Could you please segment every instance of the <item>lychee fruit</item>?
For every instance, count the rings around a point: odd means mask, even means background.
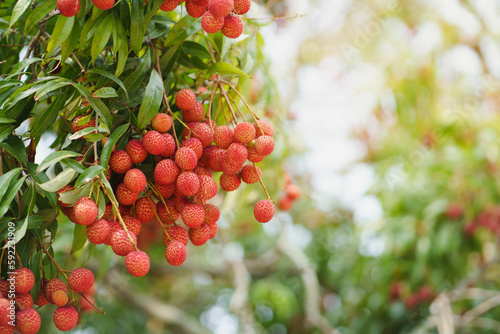
[[[74,16],[79,12],[81,5],[80,0],[57,0],[56,4],[57,8],[63,16],[70,17]]]
[[[94,5],[98,8],[103,10],[107,10],[113,7],[115,0],[91,0]]]
[[[112,171],[113,171],[119,174],[123,174],[127,172],[131,167],[132,163],[131,159],[127,152],[123,150],[117,150],[113,152],[112,153],[109,160],[109,165]]]
[[[32,308],[26,308],[16,313],[16,322],[15,320],[16,325],[15,327],[17,331],[18,331],[22,334],[34,334],[38,332],[41,326],[41,318],[38,312]]]
[[[238,164],[233,161],[231,161],[228,157],[226,152],[223,157],[220,164],[221,169],[223,173],[228,174],[234,174],[239,173],[242,167],[242,164]]]
[[[112,205],[111,203],[107,203],[105,207],[105,211],[102,217],[100,218],[107,220],[112,220],[114,218],[114,214]]]
[[[291,200],[295,200],[299,198],[301,194],[301,192],[300,187],[294,184],[288,184],[285,189],[287,197],[291,199]]]
[[[175,208],[174,204],[170,201],[166,200],[165,202],[166,206],[160,201],[157,205],[157,212],[159,217],[161,221],[164,225],[171,225],[175,223],[175,222],[178,218],[179,214]]]
[[[169,243],[165,251],[165,257],[168,263],[174,266],[178,266],[180,265],[185,261],[187,254],[186,246],[181,242],[177,241],[172,241],[174,242]]]
[[[194,107],[189,110],[186,110],[182,111],[182,117],[185,122],[201,122],[204,116],[205,112],[203,105],[198,101],[194,102]]]
[[[192,131],[192,137],[199,139],[204,147],[208,146],[212,143],[213,139],[213,134],[211,129],[209,125],[204,123],[196,123],[193,128]]]
[[[54,292],[58,291],[59,290],[65,291],[67,294],[67,287],[63,281],[61,279],[57,278],[53,278],[46,283],[45,288],[45,296],[48,302],[52,304],[54,304],[54,302],[52,298]]]
[[[146,198],[148,197],[141,197],[136,203],[135,208],[135,212],[136,216],[140,219],[143,224],[146,223],[150,222],[155,216],[156,208],[156,203],[151,199]]]
[[[199,18],[203,16],[203,15],[207,10],[207,6],[200,5],[196,5],[194,1],[190,0],[187,0],[185,5],[187,13],[192,17],[197,18]]]
[[[145,252],[141,251],[132,251],[127,254],[125,261],[125,265],[130,274],[136,277],[142,277],[146,275],[149,270],[150,266],[150,261],[149,256]]]
[[[94,244],[101,244],[107,239],[110,232],[110,227],[108,221],[104,219],[99,219],[86,227],[86,235],[89,241]]]
[[[90,119],[88,122],[78,126],[79,120],[86,116],[78,116],[74,118],[72,122],[72,129],[74,133],[75,133],[89,127],[95,127],[96,125],[95,120],[94,118],[90,118]],[[80,1],[78,1],[78,5],[80,5]],[[66,0],[66,2],[70,2],[69,0]],[[73,1],[75,0],[71,0],[71,3]],[[73,6],[74,6],[74,4],[70,4]]]
[[[208,168],[204,166],[197,165],[193,171],[193,172],[199,176],[204,175],[211,177],[212,177],[212,173],[209,168]]]
[[[142,192],[146,187],[147,182],[146,181],[146,177],[142,171],[138,169],[134,168],[127,171],[124,178],[123,182],[131,192],[138,193]]]
[[[130,239],[127,235],[127,231],[123,230],[119,230],[114,233],[111,239],[111,246],[114,253],[120,256],[126,256],[130,252],[134,250],[137,243],[137,237],[132,232],[128,231],[128,235],[129,234],[134,243],[132,243]]]
[[[267,223],[273,218],[275,210],[274,205],[270,200],[262,200],[258,202],[257,202],[254,207],[254,215],[257,221],[261,223]]]
[[[138,198],[140,193],[131,191],[125,184],[126,183],[120,183],[117,188],[116,193],[116,198],[120,204],[125,205],[130,205],[134,203]]]
[[[282,211],[286,211],[290,210],[293,206],[293,200],[286,196],[283,196],[279,198],[278,203],[278,208]]]
[[[245,165],[241,170],[241,177],[244,182],[248,184],[253,184],[260,181],[259,180],[259,179],[261,175],[261,171],[259,167],[252,165]]]
[[[275,142],[271,136],[264,135],[259,137],[255,140],[255,149],[257,154],[262,156],[266,156],[271,154],[273,151],[275,146]]]
[[[199,226],[200,227],[194,228],[190,228],[189,231],[189,239],[191,240],[192,244],[196,246],[200,246],[206,243],[208,240],[210,236],[210,229],[208,225],[204,223]]]
[[[254,125],[256,132],[256,136],[259,137],[263,135],[271,136],[271,138],[274,134],[274,128],[272,124],[268,121],[263,119],[257,121]]]
[[[191,110],[195,106],[196,100],[196,96],[194,92],[192,90],[188,89],[181,89],[175,96],[175,103],[178,108],[185,111]]]
[[[176,163],[179,167],[180,168],[184,170],[192,170],[196,167],[198,159],[196,154],[191,148],[187,147],[180,147],[175,154],[175,161]]]
[[[75,204],[73,208],[73,212],[75,216],[75,223],[82,225],[89,225],[95,221],[98,213],[98,209],[96,204],[93,199],[87,197],[83,197],[78,199]]]
[[[182,211],[186,205],[191,203],[186,197],[182,196],[178,195],[180,196],[173,196],[171,199],[171,200],[174,205],[177,212],[182,213]]]
[[[210,12],[207,11],[203,16],[201,22],[202,28],[205,32],[210,33],[215,33],[221,30],[224,24],[224,17],[217,17],[213,16]]]
[[[147,158],[148,154],[149,153],[145,150],[141,141],[137,139],[132,139],[132,140],[128,142],[125,148],[126,153],[127,152],[132,163],[137,164],[141,163]]]
[[[11,274],[11,277],[15,277],[15,289],[16,293],[23,294],[27,293],[34,287],[35,281],[35,277],[33,273],[30,269],[23,267],[21,267],[14,271],[15,272]]]
[[[200,183],[199,189],[196,195],[200,198],[204,200],[207,200],[213,198],[217,193],[218,189],[216,181],[211,177],[206,175],[202,175],[198,177],[199,179],[199,185]]]
[[[215,143],[218,147],[223,149],[227,149],[229,146],[234,140],[234,131],[230,128],[227,126],[218,126],[214,131],[214,139]]]
[[[108,221],[109,227],[109,233],[104,243],[105,244],[109,246],[111,245],[111,239],[114,233],[122,229],[121,224],[117,221]]]
[[[187,171],[181,173],[178,177],[176,181],[176,186],[180,194],[186,196],[191,196],[195,194],[199,191],[200,187],[200,180],[194,172]]]
[[[229,38],[235,39],[239,37],[240,37],[243,32],[244,26],[243,28],[243,23],[240,17],[232,15],[228,15],[230,16],[225,17],[223,26],[221,29],[223,35]]]
[[[45,287],[43,285],[42,288],[34,304],[38,306],[43,306],[47,304],[48,304],[48,302],[45,296],[44,289],[45,291]]]
[[[160,196],[164,198],[166,200],[170,198],[174,192],[175,184],[159,185],[156,181],[154,185],[160,194]]]
[[[163,3],[160,8],[163,11],[172,11],[179,5],[179,1],[175,0],[164,0]]]
[[[213,239],[217,233],[218,231],[218,227],[217,223],[213,223],[215,224],[209,225],[210,230],[210,234],[209,239]]]
[[[158,131],[152,130],[147,132],[144,136],[142,140],[142,143],[145,150],[149,153],[153,155],[160,155],[164,152],[166,144],[166,140],[164,136],[160,133]]]
[[[0,298],[0,325],[7,325],[10,320],[8,316],[9,314],[9,308],[11,305],[9,299],[5,298]]]
[[[200,140],[196,138],[190,138],[188,139],[187,139],[183,142],[182,147],[190,148],[191,149],[195,152],[196,156],[197,160],[198,159],[202,156],[203,150],[203,146]]]
[[[142,223],[140,219],[129,215],[123,215],[122,218],[127,229],[135,235],[138,236],[142,228]]]
[[[247,159],[248,155],[248,151],[246,147],[242,144],[237,142],[234,142],[228,147],[227,152],[227,158],[235,165],[243,165],[243,164]]]
[[[217,172],[222,170],[222,163],[224,158],[226,154],[226,151],[222,149],[218,148],[215,149],[210,151],[208,155],[208,159],[207,164],[210,169]]]
[[[84,292],[88,290],[93,286],[94,282],[94,277],[93,272],[86,268],[77,268],[71,272],[68,278],[68,284],[71,290],[78,292]]]
[[[204,222],[205,224],[210,225],[214,224],[218,221],[220,217],[220,213],[219,209],[215,206],[211,204],[206,204],[204,205],[205,217]]]
[[[178,176],[180,172],[180,170],[176,163],[172,160],[168,159],[164,159],[159,162],[156,166],[154,170],[153,177],[156,182],[161,185],[165,185],[174,183]]]
[[[205,218],[205,212],[203,206],[198,204],[197,204],[190,203],[185,205],[181,212],[182,219],[186,226],[190,227],[195,228],[201,225],[203,222]]]
[[[257,163],[262,161],[265,157],[258,154],[257,153],[254,147],[249,147],[247,148],[248,156],[249,157],[247,157],[250,162]]]
[[[174,153],[176,149],[176,145],[175,140],[172,135],[171,135],[167,133],[164,133],[162,134],[165,139],[166,143],[164,151],[161,154],[162,157],[165,158],[170,156]]]
[[[70,305],[62,307],[56,309],[53,316],[53,320],[55,325],[59,330],[64,331],[69,331],[75,327],[78,322],[78,313],[74,307]]]
[[[159,113],[155,115],[156,116],[152,119],[151,124],[153,129],[161,133],[164,133],[168,131],[171,127],[173,123],[172,119],[168,114],[164,113]]]
[[[220,185],[222,189],[229,192],[238,189],[241,184],[241,179],[239,175],[237,174],[225,174],[223,173],[220,178]]]
[[[251,0],[234,0],[234,13],[238,15],[243,15],[247,13],[250,9],[251,5]]]
[[[215,17],[225,17],[230,14],[234,7],[234,1],[232,0],[209,0],[207,10]]]
[[[66,292],[62,291],[63,290],[59,290],[55,292],[54,292],[52,296],[53,301],[56,306],[64,306],[68,303],[69,299]]]
[[[169,244],[174,241],[178,241],[186,245],[188,244],[189,236],[187,231],[183,227],[175,225],[176,226],[171,226],[166,228],[163,234],[163,240],[165,247]]]
[[[15,302],[19,309],[24,309],[33,307],[33,301],[32,297],[30,293],[20,294],[15,293]]]

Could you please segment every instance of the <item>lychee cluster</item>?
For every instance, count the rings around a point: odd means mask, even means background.
[[[185,5],[188,15],[195,18],[201,18],[201,24],[204,31],[208,33],[214,33],[221,31],[225,37],[236,39],[243,33],[243,24],[241,16],[245,14],[250,10],[251,4],[251,0],[186,0]],[[173,0],[165,0],[160,8],[164,11],[173,11],[183,1]]]
[[[56,3],[57,8],[62,15],[67,17],[71,17],[76,15],[79,11],[81,6],[81,0],[57,0]],[[115,3],[115,0],[91,0],[94,5],[98,8],[103,10],[107,10],[113,7]]]
[[[53,278],[48,281],[44,280],[41,290],[35,302],[30,293],[35,284],[35,277],[32,271],[24,266],[11,273],[8,280],[0,280],[0,333],[14,333],[15,330],[22,334],[33,334],[37,333],[41,327],[41,319],[39,313],[34,308],[35,305],[41,307],[49,303],[57,306],[53,316],[53,320],[56,327],[62,331],[68,331],[74,328],[78,322],[79,314],[75,305],[78,305],[74,300],[70,300],[68,296],[68,288],[75,292],[81,292],[84,296],[93,293],[94,278],[93,274],[89,269],[83,268],[78,268],[71,272],[67,279],[67,285],[60,278]],[[84,310],[83,303],[80,302],[80,310]]]

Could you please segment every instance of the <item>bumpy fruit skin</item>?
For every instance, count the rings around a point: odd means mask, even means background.
[[[184,111],[188,111],[195,107],[196,100],[196,96],[194,92],[192,90],[188,89],[182,89],[176,94],[175,99],[175,103],[178,108]]]
[[[141,141],[137,139],[132,139],[131,141],[127,143],[125,149],[128,154],[130,158],[132,163],[137,164],[141,163],[147,158],[148,154],[149,153],[145,150]]]
[[[258,202],[257,202],[255,206],[254,207],[254,215],[257,221],[261,223],[267,223],[273,218],[275,210],[274,205],[270,200],[262,200]]]
[[[122,229],[120,223],[117,221],[108,221],[109,226],[110,230],[108,236],[104,242],[104,244],[108,245],[109,247],[111,244],[111,239],[114,233]]]
[[[157,113],[151,122],[153,129],[161,133],[164,133],[168,131],[171,127],[173,122],[171,117],[165,113]]]
[[[198,101],[194,102],[194,107],[189,110],[182,111],[182,117],[185,122],[201,122],[204,116],[205,112],[205,111],[202,104]]]
[[[160,196],[164,198],[166,200],[170,198],[174,192],[175,184],[159,185],[156,181],[154,185],[160,194]],[[160,199],[159,196],[158,199]]]
[[[222,189],[229,192],[230,191],[234,191],[240,187],[241,183],[241,179],[239,175],[237,174],[222,174],[220,178],[220,185]]]
[[[154,170],[153,177],[156,182],[161,185],[165,185],[174,183],[178,176],[180,172],[179,168],[173,160],[168,159],[164,159],[157,164]]]
[[[206,200],[208,200],[214,197],[217,193],[218,189],[216,181],[211,177],[204,175],[202,175],[198,177],[200,182],[200,186],[198,191],[196,195],[200,198]]]
[[[20,309],[24,309],[33,307],[33,301],[32,297],[30,293],[20,294],[15,293],[15,299],[16,303],[19,308]]]
[[[227,149],[232,142],[233,144],[234,138],[234,131],[230,128],[227,126],[219,126],[215,129],[214,134],[214,139],[215,143],[218,147],[223,149]]]
[[[150,266],[150,260],[148,256],[145,252],[141,251],[133,251],[128,253],[125,260],[125,265],[130,274],[136,277],[142,277],[146,275],[149,270]]]
[[[109,164],[109,165],[112,171],[113,171],[119,174],[123,174],[127,172],[131,167],[132,163],[132,161],[130,157],[126,151],[122,150],[117,150],[113,152],[112,153],[110,157]]]
[[[53,278],[46,283],[45,288],[45,296],[48,302],[52,304],[54,304],[54,302],[52,298],[53,293],[59,290],[61,290],[67,292],[67,287],[61,279],[57,278]]]
[[[225,17],[230,14],[234,7],[234,1],[232,0],[209,0],[208,5],[208,11],[215,17]]]
[[[243,181],[244,182],[248,184],[253,184],[259,182],[259,178],[261,175],[261,171],[259,167],[252,165],[244,165],[241,171],[241,177]]]
[[[10,320],[8,317],[9,313],[9,311],[8,309],[10,306],[11,305],[9,300],[5,298],[0,298],[0,325],[7,325]]]
[[[271,154],[273,151],[275,146],[275,142],[271,136],[264,135],[259,137],[255,140],[255,149],[257,154],[262,156],[266,156]]]
[[[56,4],[57,8],[63,16],[70,17],[74,16],[79,12],[81,5],[81,4],[80,0],[57,0]]]
[[[32,308],[27,308],[16,313],[16,329],[22,334],[34,334],[38,332],[41,326],[41,320],[40,316],[37,311]]]
[[[205,244],[208,240],[210,236],[210,228],[207,224],[203,223],[199,227],[195,228],[190,228],[189,231],[189,237],[193,245],[198,246]]]
[[[66,185],[57,191],[56,192],[57,197],[58,201],[58,204],[62,207],[70,207],[71,205],[72,204],[65,203],[60,200],[60,194],[65,192],[74,190],[74,187],[70,185]]]
[[[224,24],[221,30],[224,36],[234,39],[240,37],[243,32],[243,23],[240,17],[236,16],[227,16],[224,20]]]
[[[158,132],[159,131],[151,130],[153,131],[148,131],[144,136],[142,142],[144,149],[149,153],[153,155],[161,155],[165,149],[166,143],[167,145],[166,140],[163,135]]]
[[[180,265],[185,261],[187,254],[186,246],[181,242],[177,241],[173,241],[166,247],[165,256],[166,259],[168,263],[174,266],[178,266]]]
[[[95,127],[96,125],[95,120],[96,119],[92,118],[86,123],[82,125],[78,125],[79,120],[85,116],[78,116],[74,118],[72,122],[72,131],[75,133],[89,127]]]
[[[255,137],[255,129],[253,125],[247,122],[242,122],[237,125],[234,131],[234,140],[241,143],[246,144],[252,141]]]
[[[24,267],[20,267],[22,268],[17,269],[14,274],[10,275],[15,277],[15,285],[16,293],[23,294],[28,293],[33,287],[35,283],[35,278],[33,272],[29,269]]]
[[[257,153],[254,147],[248,147],[247,151],[248,153],[248,157],[247,157],[250,162],[257,163],[262,161],[265,157],[258,154]]]
[[[234,13],[238,15],[243,15],[247,13],[250,9],[251,5],[251,0],[234,0]]]
[[[124,178],[124,183],[131,192],[138,193],[142,192],[146,187],[146,177],[142,171],[138,169],[134,168],[127,171]]]
[[[224,24],[224,17],[214,17],[210,12],[206,12],[203,16],[201,22],[202,28],[205,32],[210,33],[215,33],[221,30]]]
[[[211,129],[209,125],[204,123],[198,123],[196,124],[195,124],[192,130],[192,137],[199,139],[204,147],[210,146],[213,140],[213,134]]]
[[[229,159],[226,152],[223,157],[220,164],[221,169],[224,174],[235,174],[241,171],[242,165],[234,162]]]
[[[213,150],[212,150],[208,153],[208,157],[207,166],[212,170],[217,172],[218,171],[222,171],[222,164],[224,157],[226,154],[225,150],[217,148]]]
[[[178,241],[182,243],[187,246],[189,238],[188,232],[183,227],[179,226],[171,226],[166,228],[166,234],[164,231],[163,236],[163,240],[165,247],[169,244],[174,241]]]
[[[207,204],[205,205],[204,206],[205,216],[204,223],[208,225],[212,225],[216,223],[219,219],[220,217],[220,213],[219,209],[215,206],[211,204]]]
[[[97,217],[98,211],[97,206],[94,200],[86,197],[81,197],[83,198],[78,199],[75,204],[73,208],[73,212],[75,216],[75,223],[82,225],[89,225],[95,221]]]
[[[59,290],[55,292],[52,297],[54,302],[56,306],[65,306],[68,302],[69,299],[67,295],[68,294],[61,290]]]
[[[103,10],[107,10],[113,7],[115,0],[91,0],[96,7]]]
[[[176,181],[176,186],[180,194],[186,196],[190,196],[194,195],[199,191],[200,187],[200,180],[194,172],[187,171],[181,173],[178,177]]]
[[[13,334],[15,329],[15,327],[8,325],[0,325],[0,334]]]
[[[235,142],[231,144],[227,150],[227,157],[234,165],[238,165],[242,166],[243,164],[247,159],[248,155],[248,151],[247,149],[244,145],[240,143]]]
[[[274,134],[274,128],[272,124],[268,121],[263,119],[257,121],[254,125],[256,132],[256,136],[259,137],[263,135],[271,136],[271,138]]]
[[[191,203],[185,205],[181,212],[182,219],[186,226],[193,228],[200,226],[203,222],[205,218],[205,212],[202,205],[196,204],[191,204]]]
[[[212,177],[212,173],[209,168],[208,168],[204,166],[197,165],[193,171],[194,172],[199,176],[204,175],[211,177]]]
[[[196,167],[197,163],[197,156],[195,152],[191,148],[187,147],[180,147],[175,154],[175,161],[176,163],[181,169],[191,171],[189,170],[193,170]]]
[[[55,325],[59,330],[64,331],[68,331],[74,328],[78,322],[78,313],[73,306],[66,306],[64,307],[60,307],[56,309],[53,316],[53,320]]]
[[[48,302],[45,296],[44,289],[45,291],[45,287],[43,285],[42,288],[37,298],[37,299],[34,304],[38,306],[43,306],[47,304],[48,304]]]
[[[163,11],[171,11],[175,9],[179,4],[179,1],[175,0],[164,0],[164,1],[160,8]]]
[[[166,144],[165,147],[164,151],[160,155],[164,158],[166,158],[170,156],[175,153],[176,147],[175,138],[174,140],[173,136],[167,133],[164,133],[162,134],[165,139]]]
[[[88,290],[93,286],[94,282],[94,277],[93,272],[86,268],[77,268],[71,272],[68,278],[68,284],[71,290],[78,292],[84,292]]]
[[[119,203],[123,205],[130,205],[134,203],[138,199],[139,195],[139,193],[137,193],[130,191],[128,187],[124,184],[126,183],[122,183],[118,185],[116,192],[116,197]]]
[[[146,223],[150,222],[155,216],[156,207],[156,203],[151,199],[150,201],[147,197],[141,197],[136,203],[135,211],[136,215],[141,221],[143,224]]]
[[[218,225],[215,223],[211,225],[209,225],[210,230],[210,234],[209,239],[213,239],[216,235],[218,231]]]
[[[199,5],[195,4],[195,2],[191,0],[187,0],[185,5],[186,7],[187,14],[191,16],[191,17],[198,18],[202,17],[203,15],[207,10],[207,6]]]
[[[164,205],[162,201],[158,202],[157,207],[157,212],[159,217],[161,221],[164,225],[171,225],[175,223],[175,222],[178,218],[179,214],[175,208],[174,204],[171,201],[167,200],[165,202],[166,206]]]
[[[196,159],[198,159],[202,156],[203,150],[203,146],[200,140],[196,138],[190,138],[183,141],[182,147],[190,148],[190,149],[194,151],[196,155]]]
[[[122,218],[128,230],[133,233],[137,236],[140,232],[142,228],[142,223],[140,219],[129,215],[123,215]]]
[[[125,230],[119,230],[114,233],[111,239],[111,246],[114,253],[120,256],[125,256],[129,253],[134,250],[137,244],[137,240],[136,235],[129,231],[128,232],[134,242],[135,243],[131,243],[130,239],[129,239]]]

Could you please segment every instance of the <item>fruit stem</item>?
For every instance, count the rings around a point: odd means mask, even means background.
[[[229,86],[241,99],[244,103],[251,114],[254,120],[258,126],[261,131],[263,131],[262,130],[258,122],[257,122],[259,118],[258,118],[242,95],[241,95],[237,89],[228,82],[227,81],[223,81],[221,82]]]
[[[269,200],[273,201],[272,200],[271,196],[270,196],[268,191],[262,180],[261,175],[259,174],[256,166],[255,163],[252,163],[257,174],[259,181],[263,188],[267,196],[268,200]]]
[[[237,123],[237,117],[234,112],[231,105],[226,96],[226,93],[224,88],[223,87],[222,81],[219,81],[219,87],[221,91],[221,93],[223,93],[224,98],[225,98],[228,105],[229,109],[231,112],[233,118],[236,123]]]
[[[159,216],[158,215],[157,210],[154,210],[154,213],[158,221],[162,227],[165,233],[170,240],[173,241],[173,240],[170,236],[166,230],[166,229]],[[148,194],[146,192],[146,196],[151,206],[152,206],[151,204],[152,200]],[[173,220],[171,215],[167,207],[164,201],[165,208],[166,208],[171,220]],[[160,194],[159,197],[163,200],[162,196]]]
[[[228,94],[224,94],[226,97],[227,95],[226,99],[229,98],[234,105],[237,109],[237,110],[242,117],[245,122],[247,122],[242,112],[233,98]],[[229,105],[229,100],[228,103]]]
[[[97,313],[101,313],[105,315],[106,315],[106,311],[105,313],[102,308],[99,308],[88,299],[84,294],[80,292],[79,294],[94,308],[97,312]]]
[[[64,276],[67,281],[68,279],[68,277],[65,272],[55,260],[50,254],[47,249],[45,245],[42,242],[38,241],[41,246],[42,250],[49,258],[54,264],[60,273]]]
[[[212,133],[214,133],[214,131],[213,126],[211,121],[212,105],[216,89],[217,88],[216,85],[214,85],[210,98],[208,110],[208,113],[209,123]],[[216,112],[214,120],[215,119],[217,118],[217,112]],[[210,83],[213,84],[214,84],[214,82]]]

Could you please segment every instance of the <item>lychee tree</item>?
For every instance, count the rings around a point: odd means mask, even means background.
[[[117,254],[130,274],[137,277],[145,276],[151,268],[149,255],[140,246],[150,242],[151,230],[163,240],[165,266],[182,264],[188,255],[187,245],[201,246],[217,235],[220,210],[210,200],[223,196],[218,188],[228,193],[239,188],[242,182],[253,185],[262,194],[254,203],[255,224],[269,222],[274,214],[274,204],[263,179],[264,170],[256,165],[275,150],[273,123],[261,117],[274,96],[272,92],[261,93],[250,77],[265,70],[258,45],[262,42],[257,26],[249,19],[245,29],[242,20],[250,8],[250,0],[125,1],[51,0],[8,0],[0,4],[0,211],[1,268],[0,333],[14,332],[9,316],[9,304],[14,305],[16,317],[15,328],[22,333],[36,333],[42,325],[39,314],[33,307],[54,304],[53,321],[58,330],[68,331],[76,326],[80,312],[89,308],[104,313],[94,300],[94,274],[86,265],[112,251]],[[67,267],[55,258],[54,242],[72,239],[68,254],[86,253],[87,258],[73,261],[74,266]],[[145,228],[150,230],[147,236],[140,235]]]

